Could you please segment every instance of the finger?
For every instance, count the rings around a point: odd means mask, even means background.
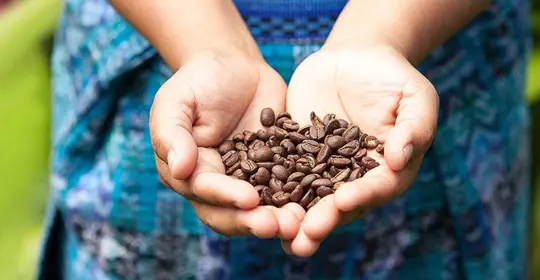
[[[270,209],[266,207],[260,207],[250,210],[246,210],[220,207],[194,201],[190,201],[194,208],[197,215],[202,222],[218,233],[228,236],[241,236],[254,235],[260,238],[271,238],[277,236],[279,229],[279,225],[278,220],[274,212]]]
[[[290,210],[285,208],[268,207],[273,211],[275,216],[276,216],[278,221],[279,227],[278,237],[284,240],[289,240],[294,238],[297,234],[299,230],[300,226],[300,221],[295,214],[295,213]]]
[[[317,240],[325,238],[330,232],[336,228],[339,222],[342,215],[336,207],[334,203],[333,195],[328,195],[322,199],[314,206],[308,211],[304,220],[302,223],[302,228],[307,236],[311,239]]]
[[[431,144],[435,133],[438,114],[438,97],[435,89],[427,79],[422,76],[411,80],[404,86],[403,95],[397,110],[397,116],[395,126],[390,132],[385,144],[385,158],[387,163],[390,168],[397,171],[403,169],[411,159],[425,153]]]
[[[301,227],[298,234],[292,241],[290,247],[292,254],[301,257],[308,257],[312,255],[316,252],[320,245],[320,241],[314,240],[307,236]]]
[[[296,203],[288,203],[282,207],[280,208],[285,209],[287,209],[291,211],[295,214],[299,221],[303,221],[304,218],[306,214],[306,212],[303,207]]]

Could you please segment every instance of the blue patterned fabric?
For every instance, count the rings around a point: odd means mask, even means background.
[[[154,94],[172,73],[148,42],[123,21],[105,0],[67,0],[56,38],[53,59],[53,132],[51,192],[39,273],[39,279],[399,279],[526,279],[526,267],[529,197],[529,116],[524,97],[524,75],[529,54],[528,2],[524,0],[495,0],[490,8],[434,52],[418,67],[435,85],[440,95],[439,127],[433,146],[426,156],[415,184],[401,197],[331,235],[312,258],[289,257],[282,251],[278,240],[260,240],[252,237],[228,238],[217,234],[199,222],[192,208],[183,198],[161,185],[154,165],[153,152],[149,138],[148,115]],[[320,47],[346,1],[342,0],[236,0],[236,4],[257,41],[267,61],[288,81],[299,62]]]

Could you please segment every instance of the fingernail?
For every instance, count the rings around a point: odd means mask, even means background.
[[[170,150],[167,157],[168,165],[171,170],[172,170],[173,167],[176,160],[177,155],[176,154],[174,150]]]
[[[405,164],[407,164],[411,158],[412,156],[413,151],[413,147],[412,144],[409,144],[405,146],[402,151],[405,160]]]

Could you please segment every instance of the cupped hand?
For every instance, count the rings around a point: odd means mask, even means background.
[[[253,235],[263,238],[278,236],[283,239],[289,239],[295,236],[305,213],[301,207],[289,206],[280,209],[259,205],[259,195],[249,183],[226,176],[220,155],[213,148],[230,136],[245,130],[256,131],[260,126],[260,113],[263,108],[270,107],[279,112],[284,110],[286,85],[278,74],[260,59],[241,54],[218,52],[204,52],[194,56],[160,88],[155,97],[150,116],[150,130],[159,176],[164,184],[186,198],[193,206],[200,220],[217,232],[226,235]]]
[[[301,256],[308,256],[314,253],[324,238],[338,226],[358,219],[374,207],[382,205],[402,194],[413,182],[419,169],[424,154],[431,144],[436,127],[438,107],[438,97],[432,84],[420,73],[395,49],[384,46],[372,46],[360,48],[323,48],[306,59],[295,72],[290,83],[287,95],[287,111],[301,124],[308,124],[311,110],[321,117],[330,112],[357,125],[363,132],[377,137],[384,145],[384,157],[371,150],[370,155],[378,161],[381,165],[369,171],[364,177],[342,185],[333,195],[326,196],[310,209],[303,220],[298,235],[291,241],[283,241],[283,248],[290,253]]]

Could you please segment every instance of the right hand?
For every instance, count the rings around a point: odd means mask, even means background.
[[[277,113],[285,110],[286,85],[280,76],[261,59],[238,53],[209,51],[194,55],[157,91],[150,115],[150,130],[159,176],[164,184],[187,199],[194,208],[200,220],[215,231],[228,236],[241,235],[253,235],[263,238],[279,237],[285,240],[294,238],[298,231],[305,212],[299,205],[287,205],[281,208],[259,206],[259,196],[252,186],[247,182],[226,176],[220,155],[215,149],[207,148],[217,146],[224,140],[239,132],[246,130],[255,131],[260,128],[260,113],[263,108],[271,106]]]

